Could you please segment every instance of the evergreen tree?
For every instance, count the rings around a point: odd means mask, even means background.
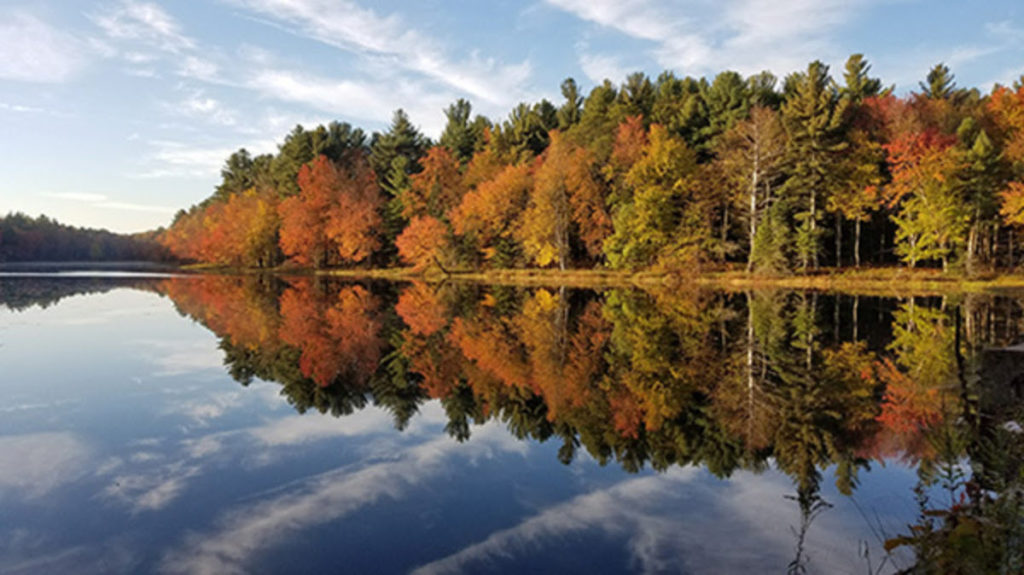
[[[386,264],[396,264],[397,252],[394,244],[395,240],[407,224],[407,220],[402,216],[403,210],[401,199],[410,187],[410,176],[421,171],[420,162],[429,147],[429,142],[412,123],[405,112],[400,109],[395,111],[390,128],[383,133],[375,133],[370,148],[369,161],[377,176],[381,190],[384,194],[381,217],[382,221],[381,237],[383,246],[377,257]]]
[[[810,63],[806,72],[794,74],[787,78],[787,98],[782,107],[782,118],[789,140],[789,178],[783,188],[797,210],[796,219],[799,224],[796,236],[797,253],[802,269],[818,267],[821,235],[818,225],[821,209],[835,183],[832,177],[839,158],[838,153],[846,147],[843,137],[845,103],[839,97],[838,89],[828,73],[828,67],[819,61]]]
[[[394,112],[391,124],[386,132],[374,134],[370,147],[370,163],[377,175],[379,180],[384,181],[392,168],[394,159],[401,156],[407,159],[405,166],[407,174],[417,173],[420,169],[419,161],[425,154],[431,143],[411,122],[408,116],[401,108]]]
[[[485,132],[489,127],[489,123],[485,118],[478,116],[471,121],[472,106],[469,101],[460,98],[445,110],[446,124],[440,138],[439,143],[447,148],[464,164],[472,158],[473,154],[481,149],[485,143]]]
[[[856,105],[862,103],[865,98],[876,96],[882,93],[882,84],[880,79],[868,77],[871,67],[864,58],[862,54],[857,53],[851,55],[846,62],[844,77],[845,84],[840,93],[843,98]]]
[[[621,113],[626,116],[640,116],[646,118],[650,116],[655,97],[654,87],[648,77],[642,72],[636,72],[629,75],[620,88],[618,95],[618,103]]]
[[[726,71],[718,74],[710,85],[703,91],[702,96],[707,112],[707,124],[700,132],[700,150],[705,157],[709,155],[719,136],[727,131],[738,122],[747,117],[751,103],[750,94],[747,83],[741,75],[732,71]]]
[[[939,63],[930,70],[926,77],[926,81],[919,83],[921,89],[924,96],[931,99],[948,99],[955,93],[956,85],[954,79],[956,79],[947,65]]]
[[[558,129],[564,132],[579,122],[582,115],[583,98],[579,91],[579,87],[573,78],[568,78],[561,83],[561,92],[566,101],[563,104],[558,110],[557,114],[558,122]]]
[[[702,94],[704,90],[703,82],[689,77],[680,79],[670,72],[664,72],[658,77],[655,87],[655,96],[649,123],[656,123],[663,126],[672,133],[682,138],[691,148],[696,147],[707,124],[707,108]]]

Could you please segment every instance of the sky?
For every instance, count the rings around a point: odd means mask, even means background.
[[[458,98],[468,98],[476,112],[501,121],[519,101],[560,100],[560,81],[572,76],[586,91],[606,78],[620,84],[628,73],[642,71],[656,77],[662,70],[699,77],[733,69],[747,75],[768,69],[781,78],[819,58],[839,77],[850,53],[864,53],[875,75],[902,94],[915,89],[933,65],[942,61],[952,69],[960,86],[989,89],[996,83],[1009,85],[1024,74],[1024,5],[1017,0],[539,0],[415,0],[182,0],[172,1],[0,0],[0,212],[42,213],[72,225],[135,232],[168,225],[177,210],[201,201],[213,191],[226,156],[242,147],[254,153],[269,153],[297,123],[309,128],[338,119],[370,132],[385,130],[395,109],[403,108],[426,135],[437,138],[444,124],[443,110]]]

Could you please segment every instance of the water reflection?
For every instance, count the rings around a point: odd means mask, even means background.
[[[171,334],[190,322],[153,323],[138,313],[97,329],[80,318],[78,341],[62,334],[54,349],[81,371],[74,347],[95,341],[88,350],[121,384],[38,387],[39,418],[8,410],[0,424],[0,490],[0,513],[37,530],[0,527],[0,537],[20,542],[65,523],[61,510],[71,508],[85,521],[142,533],[160,543],[145,553],[115,537],[81,541],[39,563],[41,543],[0,545],[0,571],[33,572],[79,567],[85,549],[116,570],[203,573],[278,571],[298,564],[330,568],[312,548],[348,554],[353,569],[429,573],[550,570],[727,572],[785,570],[792,572],[1018,572],[1022,570],[1021,496],[1024,351],[1015,348],[1024,320],[1021,299],[974,295],[888,299],[814,293],[532,289],[462,284],[399,284],[256,276],[149,279],[130,285],[153,303],[120,295],[89,312],[105,318],[121,307],[146,310],[169,303],[216,335]],[[117,283],[33,284],[24,289],[0,281],[0,304],[20,312],[5,317],[41,316],[40,307],[77,293],[103,293]],[[18,379],[11,355],[54,332],[46,325],[30,340],[24,323],[0,323],[0,361]],[[118,364],[142,361],[143,378]],[[60,306],[81,315],[90,308],[65,301]],[[223,367],[244,388],[225,381]]]
[[[462,441],[470,437],[475,425],[498,420],[518,438],[559,443],[558,459],[569,464],[581,448],[602,464],[613,461],[628,471],[698,465],[721,477],[776,466],[793,480],[792,500],[800,511],[790,572],[805,571],[804,541],[816,518],[832,505],[821,497],[822,476],[828,469],[840,494],[850,495],[871,463],[898,460],[917,466],[920,520],[905,533],[876,533],[888,549],[909,545],[921,564],[945,573],[973,567],[1020,569],[1020,398],[1024,352],[997,350],[1017,341],[1021,322],[1020,305],[1014,299],[974,296],[905,298],[898,300],[783,292],[715,293],[694,290],[597,292],[460,285],[394,285],[248,277],[166,282],[159,287],[185,313],[217,333],[231,375],[245,386],[254,378],[280,383],[283,396],[300,412],[312,409],[342,417],[373,403],[390,413],[398,430],[406,427],[427,399],[438,399],[447,416],[446,433]],[[885,568],[888,557],[864,558],[872,570]]]

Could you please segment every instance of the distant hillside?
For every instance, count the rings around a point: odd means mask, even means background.
[[[173,259],[167,250],[156,241],[157,231],[134,234],[119,234],[104,230],[81,228],[65,225],[43,215],[33,218],[21,213],[10,213],[0,219],[0,262],[69,261],[169,261]]]

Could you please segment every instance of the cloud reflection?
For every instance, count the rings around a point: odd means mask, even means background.
[[[486,457],[497,453],[520,453],[524,447],[499,426],[493,424],[481,428],[470,442],[460,444],[446,437],[431,440],[408,449],[392,460],[359,467],[344,467],[313,477],[280,491],[275,491],[271,497],[226,513],[212,532],[194,533],[187,536],[182,546],[167,553],[160,565],[163,573],[203,574],[220,574],[243,573],[254,556],[276,543],[285,541],[299,531],[336,520],[385,499],[399,500],[408,489],[445,474],[449,468],[449,460],[457,456],[473,458]]]
[[[44,495],[60,485],[70,482],[86,473],[92,452],[91,446],[70,432],[51,432],[22,435],[0,436],[0,496],[15,493],[23,497],[34,498]]]
[[[787,478],[779,474],[739,473],[727,481],[717,480],[708,473],[692,467],[674,469],[662,474],[625,480],[609,488],[588,493],[542,510],[513,527],[492,533],[488,537],[453,554],[415,569],[412,573],[422,575],[477,572],[500,562],[507,566],[518,557],[525,558],[559,545],[576,535],[596,535],[625,540],[631,562],[620,569],[645,573],[680,572],[711,573],[782,572],[793,558],[796,541],[791,528],[800,520],[796,503],[784,497],[794,489]],[[847,499],[813,525],[808,541],[811,573],[862,573],[868,565],[859,554],[862,542],[869,542],[868,526],[856,517]],[[886,555],[880,548],[871,548],[873,558]],[[889,569],[877,573],[895,572],[895,565],[889,564]]]

